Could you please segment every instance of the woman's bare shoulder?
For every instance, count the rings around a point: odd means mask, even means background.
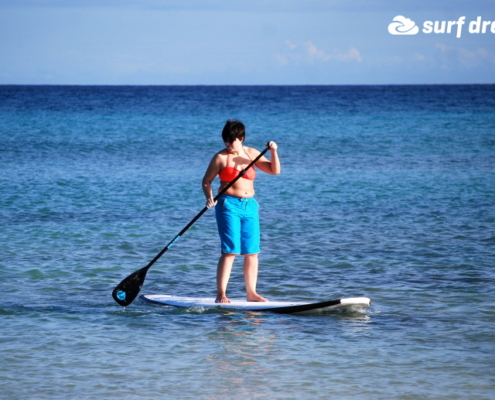
[[[212,158],[213,160],[217,159],[215,160],[221,159],[227,156],[227,152],[226,149],[223,149],[215,154]]]
[[[258,156],[261,152],[258,150],[254,148],[248,147],[245,146],[244,148],[248,155],[252,158],[254,158]]]
[[[224,166],[222,165],[225,164],[227,157],[227,151],[224,149],[215,154],[212,158],[210,162],[210,165]]]

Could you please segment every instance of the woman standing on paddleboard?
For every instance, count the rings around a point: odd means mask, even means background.
[[[257,293],[256,288],[258,273],[258,255],[260,251],[260,233],[258,211],[258,204],[255,198],[254,181],[256,176],[256,172],[253,166],[240,178],[215,202],[211,184],[218,174],[220,181],[219,193],[232,181],[261,153],[257,149],[244,146],[245,134],[245,126],[239,120],[228,120],[222,132],[222,137],[226,148],[215,154],[210,162],[202,181],[202,185],[208,208],[215,206],[217,224],[221,242],[221,250],[222,254],[219,260],[217,270],[217,303],[229,303],[226,293],[229,278],[236,255],[244,255],[244,274],[248,301],[264,302],[268,300]],[[279,174],[281,170],[276,143],[272,141],[268,143],[271,154],[271,161],[263,156],[255,165],[263,172],[274,175]]]

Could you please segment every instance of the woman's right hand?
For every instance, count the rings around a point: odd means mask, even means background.
[[[217,203],[214,199],[214,198],[210,197],[212,198],[207,198],[206,202],[206,206],[208,209],[216,205]]]

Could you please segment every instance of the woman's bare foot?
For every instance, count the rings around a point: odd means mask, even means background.
[[[231,303],[231,301],[224,295],[217,295],[216,300],[215,298],[215,303]]]
[[[247,299],[248,302],[269,302],[269,300],[257,294],[253,294],[255,295],[248,296]]]

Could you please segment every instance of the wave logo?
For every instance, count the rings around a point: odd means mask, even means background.
[[[401,15],[399,15],[394,18],[392,23],[389,24],[388,29],[389,33],[393,35],[416,35],[419,31],[419,29],[415,22]]]

